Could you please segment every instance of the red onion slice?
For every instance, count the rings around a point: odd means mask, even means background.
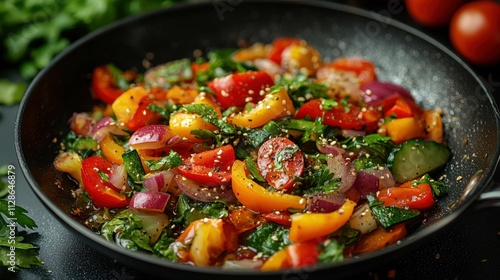
[[[134,209],[139,209],[141,210],[160,213],[164,211],[170,196],[169,194],[161,192],[136,192],[132,197],[130,201],[129,208]]]
[[[320,153],[321,152],[323,154],[330,154],[334,156],[346,154],[346,150],[337,145],[321,144],[323,143],[317,142],[316,141],[316,146]]]
[[[397,94],[406,99],[410,100],[414,100],[412,96],[409,91],[401,86],[387,82],[373,81],[362,86],[363,97],[366,103],[373,106],[379,105],[381,101],[390,96]]]
[[[232,189],[227,186],[210,187],[201,185],[193,181],[188,179],[181,175],[178,174],[173,177],[177,185],[184,194],[193,199],[198,201],[205,202],[223,201],[227,203],[233,203],[237,201]]]
[[[328,157],[327,161],[327,165],[330,172],[334,174],[333,178],[339,178],[341,179],[340,183],[339,192],[343,193],[349,189],[353,184],[356,179],[356,169],[354,165],[350,160],[346,160],[342,155],[338,155],[333,157]]]
[[[339,193],[333,193],[331,194],[320,194],[308,196],[306,211],[309,211],[315,213],[328,213],[333,212],[337,210],[342,206],[346,199],[346,195]]]
[[[135,131],[129,140],[129,145],[135,149],[155,149],[164,147],[171,136],[169,132],[170,130],[168,126],[159,124],[157,125],[149,125],[142,127]]]
[[[366,135],[366,132],[364,131],[352,130],[348,130],[344,129],[340,131],[342,136],[347,138],[350,137],[361,137]]]
[[[386,167],[377,167],[373,168],[369,168],[362,171],[371,174],[375,176],[379,179],[379,189],[384,189],[395,186],[397,184],[396,183],[391,171]]]
[[[114,186],[115,186],[117,191],[128,188],[127,181],[127,174],[126,169],[124,165],[119,165],[113,164],[110,171],[109,178],[109,182]]]
[[[169,186],[172,181],[175,174],[173,172],[169,171],[159,171],[161,172],[154,173],[150,173],[143,181],[143,186],[146,190],[151,191],[163,191],[163,192],[167,191]]]
[[[71,130],[72,130],[78,135],[86,136],[90,136],[93,129],[93,125],[94,119],[89,116],[88,113],[74,113],[72,117],[71,117],[69,121]]]
[[[371,193],[376,193],[379,189],[379,178],[369,173],[364,170],[363,170],[359,172],[358,171],[356,178],[356,179],[352,187],[354,187],[360,194],[362,199],[367,198],[365,197]]]

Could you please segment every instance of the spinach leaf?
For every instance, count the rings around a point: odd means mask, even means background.
[[[153,247],[153,250],[154,254],[161,256],[172,261],[178,261],[178,258],[175,252],[170,246],[175,240],[175,238],[173,234],[170,230],[166,229],[164,229],[160,237]]]
[[[136,250],[143,249],[151,252],[153,251],[150,245],[150,237],[142,231],[143,226],[140,218],[134,214],[133,210],[129,209],[126,209],[109,221],[104,224],[101,229],[101,235],[106,239],[112,241],[116,239],[117,243],[127,249]]]
[[[251,247],[257,251],[262,253],[267,256],[269,256],[291,244],[291,242],[288,237],[289,233],[289,228],[283,226],[273,222],[268,222],[258,227],[251,232],[244,242],[245,246]]]

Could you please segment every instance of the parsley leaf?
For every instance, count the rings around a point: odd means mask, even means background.
[[[291,242],[288,237],[289,233],[289,228],[283,226],[273,222],[268,222],[258,227],[251,232],[244,242],[245,245],[254,249],[258,252],[262,252],[264,255],[269,256],[291,244]]]
[[[253,178],[261,182],[266,182],[266,179],[261,175],[257,166],[253,160],[249,157],[247,157],[245,161],[246,163],[247,168]]]
[[[344,259],[343,253],[344,247],[344,245],[339,243],[335,239],[330,239],[327,245],[320,244],[320,251],[321,251],[318,255],[319,263],[323,264],[332,263],[342,262]]]
[[[276,154],[274,162],[274,167],[275,171],[283,171],[284,169],[284,162],[288,160],[293,157],[295,153],[299,151],[299,147],[296,145],[292,145],[294,146],[287,146]]]
[[[217,114],[213,107],[203,104],[189,104],[182,107],[184,109],[189,113],[199,114],[202,118],[202,119],[211,124],[219,128],[222,133],[228,135],[232,135],[236,133],[236,126],[229,124],[222,119],[219,119]]]
[[[327,92],[329,88],[324,84],[315,82],[313,79],[308,79],[306,75],[301,74],[294,76],[289,76],[285,75],[276,83],[283,85],[286,89],[295,106],[299,107],[307,101],[311,99],[324,98],[328,98]]]
[[[168,153],[170,154],[166,156],[157,161],[153,160],[148,160],[145,162],[150,171],[154,171],[167,170],[180,166],[182,164],[182,160],[178,153],[172,150]]]

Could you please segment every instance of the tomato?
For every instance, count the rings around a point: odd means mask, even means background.
[[[345,71],[350,71],[356,73],[361,86],[372,81],[376,80],[375,67],[372,62],[361,57],[344,57],[336,59],[329,66],[335,69]]]
[[[268,140],[262,144],[258,151],[257,165],[262,176],[264,176],[270,185],[279,190],[285,190],[291,188],[294,183],[294,177],[300,177],[304,169],[304,158],[302,153],[297,145],[289,139],[282,137],[276,137]]]
[[[302,105],[295,116],[296,119],[302,119],[309,117],[313,120],[320,117],[323,117],[323,124],[335,127],[340,127],[341,129],[362,130],[369,132],[377,131],[379,119],[382,117],[379,111],[372,107],[367,107],[364,109],[354,106],[351,104],[346,108],[342,105],[333,106],[330,110],[323,110],[322,99],[313,99]]]
[[[408,12],[412,18],[420,24],[429,27],[435,27],[446,26],[450,21],[454,13],[466,0],[447,0],[443,1],[427,0],[405,0],[405,4]]]
[[[274,62],[279,65],[281,65],[282,54],[283,50],[292,45],[296,45],[301,44],[302,40],[298,39],[299,38],[287,37],[279,37],[281,38],[276,38],[273,42],[271,46],[271,48],[268,54],[268,59]]]
[[[100,207],[115,208],[120,208],[128,206],[130,199],[121,194],[119,189],[106,180],[101,177],[101,173],[104,176],[109,176],[112,164],[104,158],[97,156],[93,156],[82,160],[82,179],[84,188],[88,193],[96,205]]]
[[[450,26],[450,38],[452,43],[456,50],[472,63],[479,64],[492,64],[500,62],[500,3],[493,1],[475,1],[463,5],[455,14],[452,19]]]
[[[227,145],[211,150],[202,152],[194,155],[182,165],[178,169],[181,174],[187,178],[205,185],[214,187],[224,185],[228,185],[231,181],[231,167],[236,158],[234,149],[231,145]]]
[[[383,206],[407,207],[411,209],[418,209],[423,210],[428,208],[434,205],[434,200],[431,188],[429,184],[425,183],[423,184],[419,184],[415,186],[407,186],[408,184],[389,188],[382,190],[377,193],[377,200],[384,202]]]
[[[265,71],[256,71],[258,72],[248,71],[250,72],[236,73],[220,78],[216,78],[208,83],[208,87],[216,94],[216,97],[222,108],[224,110],[232,106],[242,106],[249,102],[256,103],[264,98],[265,95],[261,91],[274,85],[273,79]]]

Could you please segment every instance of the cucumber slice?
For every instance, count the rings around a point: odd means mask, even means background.
[[[446,146],[433,141],[415,140],[410,140],[394,148],[391,152],[388,158],[388,166],[391,170],[395,181],[399,183],[405,182],[411,180],[437,169],[446,164],[451,156],[451,150]]]

